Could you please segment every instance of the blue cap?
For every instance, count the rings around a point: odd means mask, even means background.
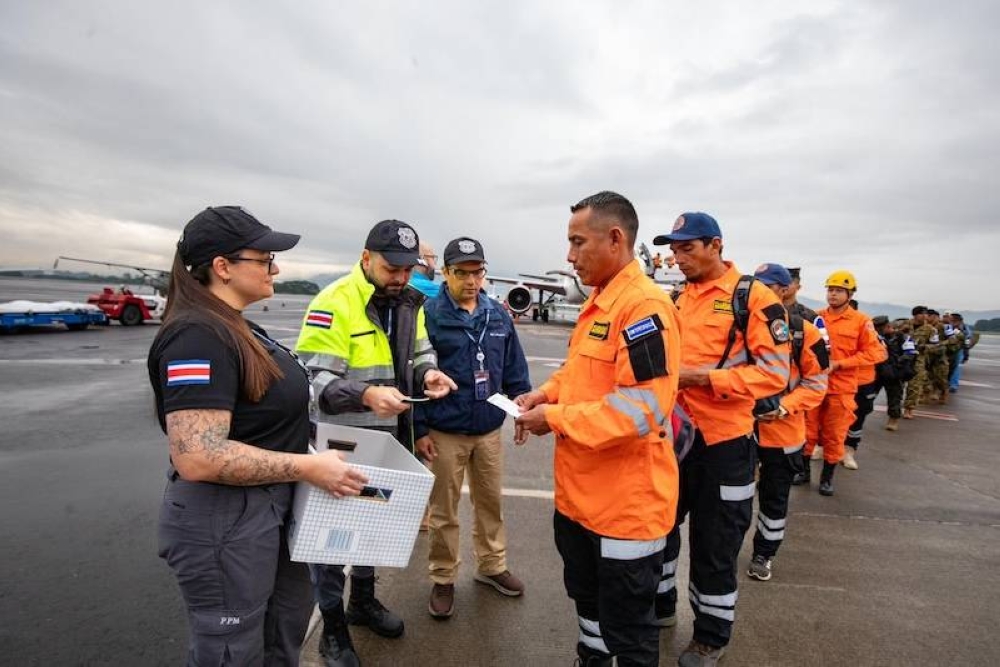
[[[722,238],[722,233],[716,220],[711,216],[702,212],[686,212],[677,218],[670,233],[656,236],[653,240],[653,245],[665,245],[672,242],[687,241],[703,238]]]
[[[792,281],[791,273],[783,266],[775,263],[767,263],[759,266],[754,273],[754,277],[765,285],[772,285],[776,284],[788,287]]]

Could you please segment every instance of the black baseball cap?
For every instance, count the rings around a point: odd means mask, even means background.
[[[262,223],[249,212],[238,206],[207,207],[187,223],[177,244],[178,251],[185,265],[194,267],[209,264],[215,257],[231,255],[244,248],[273,252],[284,251],[292,248],[300,241],[300,235],[277,232]]]
[[[449,266],[465,262],[481,262],[485,263],[484,251],[481,243],[474,239],[467,237],[460,237],[449,242],[444,250],[443,259],[445,266]]]
[[[420,263],[419,250],[419,238],[415,230],[407,223],[397,220],[384,220],[377,223],[370,231],[365,244],[365,249],[382,254],[388,263],[395,266],[413,266]]]

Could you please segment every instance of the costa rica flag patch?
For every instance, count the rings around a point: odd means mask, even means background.
[[[332,326],[333,318],[333,313],[328,311],[316,310],[310,310],[307,314],[305,325],[310,326],[328,329]]]
[[[167,363],[167,379],[166,386],[197,385],[208,385],[211,381],[211,360],[175,360]]]

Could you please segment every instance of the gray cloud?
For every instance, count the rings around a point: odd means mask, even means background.
[[[736,2],[708,8],[636,1],[613,6],[579,3],[372,3],[357,7],[314,3],[75,3],[5,3],[0,9],[0,230],[0,265],[43,266],[68,251],[104,259],[167,264],[178,229],[209,203],[242,203],[274,226],[304,233],[306,239],[284,264],[287,276],[354,261],[370,224],[385,217],[403,217],[439,247],[459,233],[482,239],[496,268],[534,272],[563,265],[568,205],[598,189],[617,188],[637,204],[646,241],[686,209],[709,210],[723,223],[728,254],[747,270],[766,260],[803,264],[812,297],[826,272],[846,266],[857,271],[864,300],[929,303],[966,309],[996,307],[994,255],[1000,239],[991,217],[1000,203],[991,173],[999,157],[998,72],[992,29],[1000,17],[996,3],[828,3],[791,11],[783,2],[747,8]]]

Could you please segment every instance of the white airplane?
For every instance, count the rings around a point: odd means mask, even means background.
[[[518,274],[519,278],[510,278],[487,275],[487,281],[491,283],[511,284],[504,302],[511,312],[521,315],[531,310],[533,320],[549,321],[550,311],[556,305],[562,306],[579,307],[590,294],[591,288],[580,283],[578,277],[570,267],[566,269],[546,271],[544,275]],[[666,280],[656,280],[653,259],[644,243],[640,243],[637,255],[647,275],[669,292],[673,290],[677,283],[684,280],[678,269],[675,276],[668,271]],[[537,299],[532,297],[532,290],[537,290]]]

